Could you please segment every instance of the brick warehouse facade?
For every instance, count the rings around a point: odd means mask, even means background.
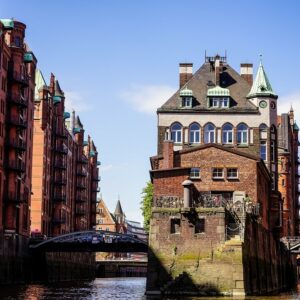
[[[91,137],[85,135],[83,126],[78,116],[65,111],[65,96],[53,74],[48,86],[40,71],[36,69],[37,59],[24,41],[26,25],[20,22],[10,19],[0,19],[0,26],[0,188],[0,282],[10,283],[19,280],[28,280],[30,276],[28,249],[28,242],[30,235],[43,235],[50,236],[93,228],[96,224],[96,208],[99,179],[99,170],[98,151]],[[82,270],[90,267],[91,255],[73,255],[74,266],[81,266]]]
[[[195,74],[192,70],[192,64],[180,64],[180,88],[158,111],[158,155],[151,158],[151,177],[154,187],[152,215],[150,225],[147,288],[147,294],[170,294],[178,292],[189,294],[262,294],[274,292],[287,287],[290,279],[286,272],[293,276],[295,264],[279,240],[287,232],[286,227],[291,228],[294,234],[298,234],[297,224],[298,220],[297,198],[298,128],[294,125],[292,116],[280,118],[287,119],[284,131],[277,117],[277,96],[273,91],[261,62],[255,80],[253,80],[253,64],[241,64],[240,75],[227,63],[227,58],[218,56],[205,58],[205,62]],[[290,197],[281,198],[282,186],[278,187],[278,182],[282,182],[283,175],[281,152],[288,156],[292,171],[288,173],[288,185],[292,191]],[[282,140],[286,140],[290,147],[283,145]],[[288,219],[289,223],[282,221]]]

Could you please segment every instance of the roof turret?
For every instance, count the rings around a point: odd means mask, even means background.
[[[260,96],[269,96],[277,98],[277,96],[274,92],[269,81],[262,64],[262,61],[260,61],[260,64],[254,81],[250,91],[248,95],[247,94],[247,98],[250,98]]]
[[[118,200],[114,214],[115,216],[118,215],[124,215],[121,205],[120,200]]]

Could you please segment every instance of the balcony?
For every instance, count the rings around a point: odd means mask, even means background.
[[[22,128],[22,129],[26,129],[27,127],[27,121],[19,117],[15,116],[11,116],[8,121],[10,124],[11,125]]]
[[[88,141],[86,140],[84,141],[83,142],[83,146],[87,146],[88,145]]]
[[[67,180],[63,178],[57,178],[54,180],[54,184],[57,185],[61,185],[59,186],[66,185],[67,184]]]
[[[23,97],[22,95],[15,93],[14,94],[10,94],[8,97],[9,103],[19,106],[23,107],[27,107],[28,105],[28,100]]]
[[[91,150],[89,153],[90,157],[95,157],[96,154],[95,151]]]
[[[55,152],[57,152],[62,154],[66,154],[68,153],[68,149],[67,149],[66,145],[57,145],[59,146],[55,146]]]
[[[54,166],[55,168],[60,169],[66,169],[66,162],[60,160],[56,160],[58,161],[55,161]]]
[[[7,196],[7,202],[18,203],[27,203],[28,201],[28,197],[23,194],[18,194],[14,192],[9,192]]]
[[[87,197],[79,195],[77,196],[76,197],[76,202],[81,203],[86,202],[87,201]]]
[[[12,160],[7,163],[7,169],[17,172],[20,172],[24,173],[26,168],[25,167],[25,163],[19,160]]]
[[[77,159],[77,163],[84,164],[88,164],[88,159],[84,156],[82,156]]]
[[[97,175],[91,179],[93,180],[91,181],[101,181],[101,176]]]
[[[87,175],[87,171],[85,170],[80,170],[76,172],[76,175],[79,177],[86,177]]]
[[[86,209],[84,208],[78,207],[80,208],[76,208],[75,213],[76,215],[80,215],[81,216],[86,214]]]
[[[60,193],[56,193],[58,194],[54,194],[53,199],[54,202],[65,202],[66,200],[66,194]]]
[[[76,134],[77,134],[81,132],[81,128],[77,127],[73,128],[73,133]]]
[[[21,74],[15,71],[13,71],[9,73],[10,75],[10,79],[17,83],[21,84],[25,86],[28,86],[29,84],[29,76],[26,74]]]
[[[31,63],[33,60],[33,54],[31,52],[28,52],[24,53],[23,59],[24,63]]]
[[[66,223],[66,217],[55,217],[52,219],[52,223],[55,225],[67,224]]]
[[[97,161],[97,166],[100,166],[101,164],[101,162],[99,161]]]
[[[64,118],[65,119],[71,118],[70,117],[70,113],[68,112],[64,112],[63,116]]]
[[[100,192],[100,187],[96,188],[92,188],[92,192],[96,192],[96,193]]]
[[[86,185],[85,185],[81,183],[77,183],[76,188],[80,190],[85,190],[86,189]]]
[[[56,137],[64,139],[67,139],[67,132],[66,134],[65,130],[61,130],[57,129],[55,133]]]
[[[17,150],[21,151],[25,151],[26,149],[26,144],[23,140],[19,139],[9,139],[8,143],[9,147],[10,147]]]

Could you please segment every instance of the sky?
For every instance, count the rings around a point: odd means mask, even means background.
[[[274,91],[279,95],[278,102],[279,112],[287,112],[292,103],[296,118],[300,122],[300,52],[299,30],[300,26],[300,1],[277,1],[265,0],[237,1],[229,0],[199,1],[153,0],[149,1],[131,0],[38,0],[0,0],[0,18],[13,18],[27,24],[26,40],[38,60],[38,67],[48,80],[51,71],[55,74],[66,95],[67,109],[75,109],[84,125],[86,133],[91,135],[97,147],[101,163],[100,172],[101,179],[100,183],[102,198],[113,213],[119,196],[124,211],[128,219],[142,221],[140,206],[142,189],[150,179],[149,174],[150,166],[149,157],[156,155],[157,123],[156,109],[164,103],[178,88],[178,63],[183,62],[193,62],[195,72],[204,62],[205,50],[209,57],[217,54],[224,55],[226,50],[228,63],[239,72],[240,63],[253,63],[255,73],[259,63],[259,56],[262,55],[263,64]]]

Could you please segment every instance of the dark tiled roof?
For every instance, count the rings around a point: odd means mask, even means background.
[[[188,111],[219,112],[223,113],[226,112],[230,113],[237,112],[248,112],[258,113],[258,109],[246,98],[251,88],[247,81],[243,78],[232,68],[228,64],[224,64],[223,72],[220,75],[220,87],[229,89],[231,100],[231,109],[223,109],[207,108],[207,90],[215,86],[215,72],[211,69],[211,65],[208,63],[204,63],[196,72],[191,79],[187,82],[185,86],[193,91],[195,106],[191,109],[181,108],[180,90],[177,91],[162,107],[158,109],[158,112],[164,111],[165,112],[170,111],[174,112],[179,110],[184,112]]]
[[[124,215],[121,205],[120,200],[118,200],[114,214],[115,216],[118,215]]]

